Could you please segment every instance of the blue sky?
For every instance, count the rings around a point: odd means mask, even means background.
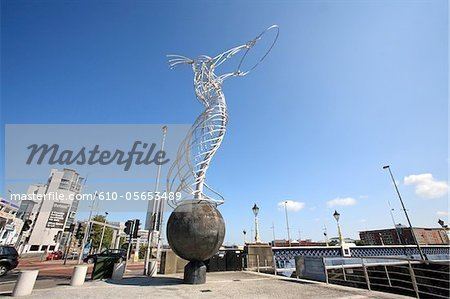
[[[202,108],[195,99],[192,86],[192,71],[187,68],[168,70],[165,54],[175,53],[193,57],[202,54],[212,55],[247,41],[272,24],[280,25],[280,35],[277,45],[261,66],[245,78],[227,81],[224,86],[230,117],[227,135],[208,173],[208,181],[227,198],[221,209],[227,224],[226,242],[241,242],[243,228],[250,232],[252,225],[252,205],[256,202],[260,207],[260,224],[262,240],[270,241],[272,234],[270,227],[274,221],[276,238],[285,238],[284,212],[276,205],[285,199],[299,202],[302,209],[289,212],[292,236],[322,240],[322,225],[327,225],[330,237],[337,234],[332,214],[335,208],[340,212],[344,236],[356,237],[359,230],[392,226],[387,201],[391,201],[398,222],[405,223],[388,174],[381,168],[386,163],[391,164],[415,226],[435,226],[439,217],[448,220],[448,186],[448,5],[446,1],[386,1],[208,2],[204,1],[144,2],[98,2],[94,1],[52,2],[2,1],[1,68],[1,123],[53,124],[183,124],[192,123]],[[118,220],[130,216],[117,214],[110,216]],[[340,204],[331,207],[329,201]]]

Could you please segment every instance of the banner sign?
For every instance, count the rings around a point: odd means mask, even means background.
[[[68,211],[69,211],[70,206],[69,204],[57,203],[55,202],[49,216],[46,226],[46,228],[50,228],[63,229]]]

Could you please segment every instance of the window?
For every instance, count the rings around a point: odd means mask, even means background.
[[[47,250],[48,246],[49,245],[44,245],[41,247],[41,251],[43,251]]]
[[[30,251],[38,251],[39,249],[39,245],[31,245],[30,248],[29,252]]]
[[[53,245],[49,247],[49,251],[54,251],[55,247],[54,245]]]

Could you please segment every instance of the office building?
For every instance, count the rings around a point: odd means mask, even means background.
[[[42,184],[30,185],[27,192],[29,199],[22,201],[19,210],[19,216],[24,220],[28,219],[32,221],[31,228],[28,232],[24,233],[21,239],[21,253],[32,252],[55,251],[67,242],[68,232],[70,225],[74,223],[78,205],[78,200],[76,200],[76,195],[80,194],[83,184],[84,179],[75,171],[71,169],[64,169],[62,170],[52,169],[50,175],[46,184]]]

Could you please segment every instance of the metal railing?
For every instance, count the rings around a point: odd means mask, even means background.
[[[340,259],[341,264],[325,265],[326,279],[327,283],[332,283],[375,290],[402,294],[412,296],[418,298],[449,298],[450,293],[449,282],[449,262],[425,261],[412,260],[397,258],[386,258],[367,257],[359,259],[360,263],[347,264],[348,259],[358,260],[354,258],[344,258]]]

